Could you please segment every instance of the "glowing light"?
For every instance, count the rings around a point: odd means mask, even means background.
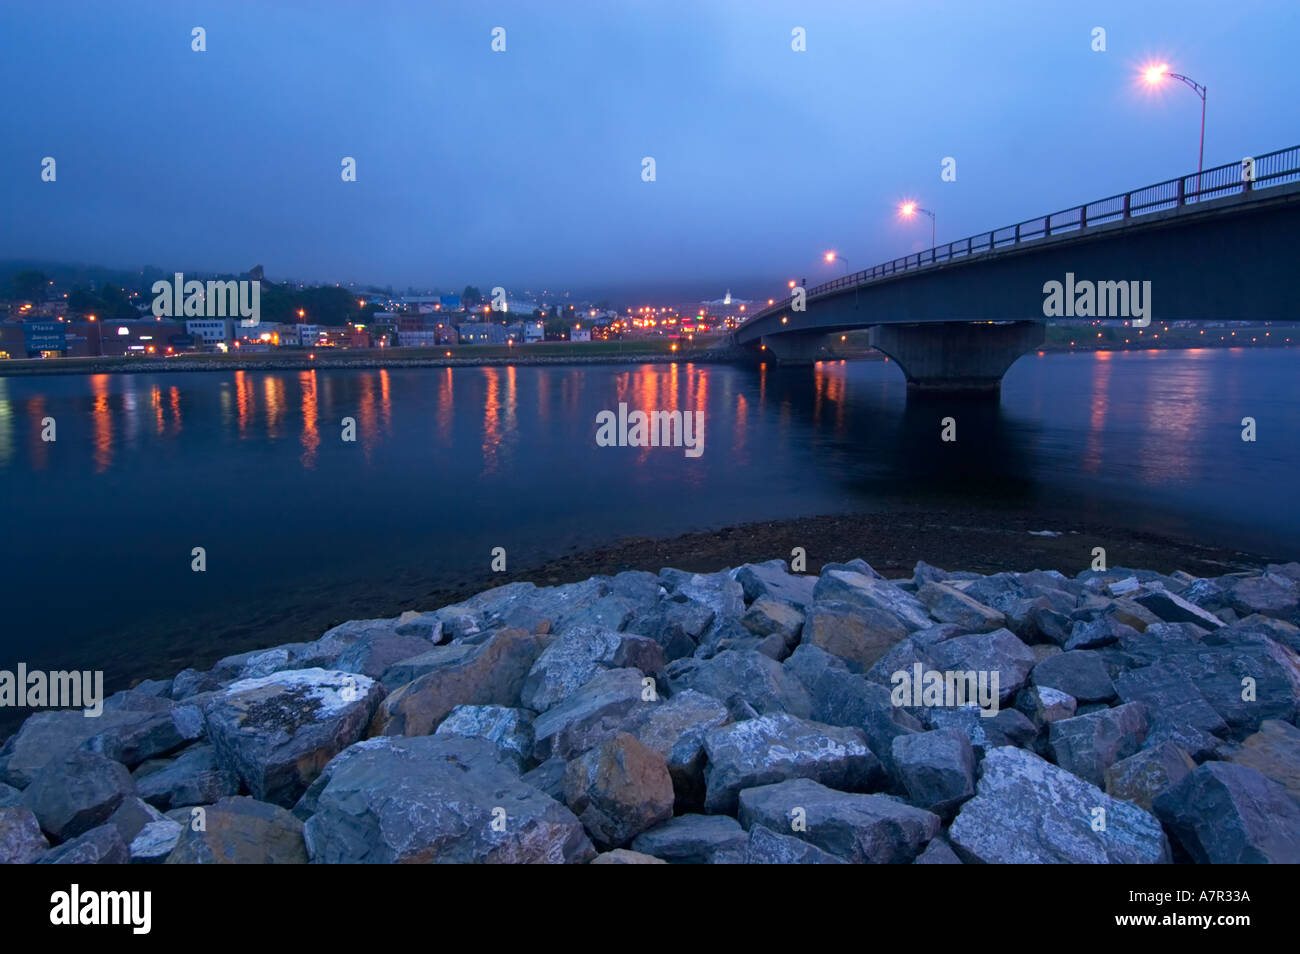
[[[908,201],[910,202],[904,202],[900,207],[900,213],[905,217],[910,217],[915,214],[917,208],[916,203]]]
[[[1148,84],[1154,85],[1160,82],[1168,72],[1168,64],[1158,64],[1146,67],[1143,71],[1144,78]]]
[[[835,261],[836,257],[836,253],[833,251],[829,251],[825,253],[824,258],[827,263],[831,263]]]

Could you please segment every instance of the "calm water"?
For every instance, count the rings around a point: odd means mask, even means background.
[[[1027,356],[1009,372],[999,406],[907,401],[902,375],[893,363],[864,362],[782,370],[692,364],[0,378],[0,466],[5,512],[0,578],[6,624],[0,637],[0,668],[63,658],[74,647],[130,645],[131,633],[153,627],[201,640],[206,618],[238,621],[245,607],[281,599],[288,614],[301,594],[347,584],[349,593],[379,592],[394,579],[446,582],[485,571],[492,547],[504,546],[514,569],[626,535],[665,535],[756,520],[890,507],[1009,503],[1045,516],[1070,508],[1109,524],[1191,535],[1205,542],[1295,558],[1300,534],[1295,478],[1300,462],[1300,408],[1295,385],[1300,353],[1278,349]],[[679,448],[597,448],[595,415],[622,402],[636,409],[705,409],[705,453],[691,460]],[[957,442],[939,442],[941,416],[957,417]],[[206,547],[207,573],[191,573],[191,549]],[[1258,442],[1239,439],[1246,415],[1258,420]],[[356,418],[357,442],[340,439],[343,417]],[[57,442],[39,439],[46,416],[57,421]]]

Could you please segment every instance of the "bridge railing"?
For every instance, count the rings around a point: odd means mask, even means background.
[[[1226,164],[986,232],[903,257],[814,286],[805,293],[808,298],[839,290],[868,284],[897,274],[978,255],[1025,242],[1163,211],[1236,194],[1300,181],[1300,146],[1294,146],[1253,158],[1253,178],[1249,178],[1242,162]],[[742,325],[785,309],[793,299],[788,297],[746,318]]]

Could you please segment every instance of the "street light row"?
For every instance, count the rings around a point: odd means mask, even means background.
[[[1167,77],[1182,82],[1196,93],[1202,101],[1202,107],[1200,133],[1200,151],[1198,161],[1197,193],[1200,193],[1200,176],[1203,168],[1206,96],[1207,87],[1182,74],[1170,72],[1168,64],[1161,63],[1145,67],[1142,72],[1146,82],[1155,87]],[[919,207],[916,202],[909,200],[900,204],[899,213],[902,218],[909,219],[920,213],[930,217],[932,225],[932,248],[936,247],[936,216],[933,211]],[[824,253],[824,260],[829,264],[839,260],[848,266],[847,260],[837,252],[833,250]],[[792,288],[796,283],[792,280],[789,284]]]

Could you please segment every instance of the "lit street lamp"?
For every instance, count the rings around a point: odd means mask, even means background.
[[[848,267],[848,261],[845,259],[835,251],[829,251],[824,254],[824,259],[828,264],[832,264],[838,260],[844,265],[847,273]]]
[[[936,217],[934,212],[920,207],[914,202],[908,201],[902,204],[899,210],[902,217],[911,219],[916,213],[925,214],[931,218],[932,224],[932,248],[935,247],[936,221]]]
[[[1203,166],[1203,155],[1207,88],[1184,75],[1169,72],[1168,64],[1160,64],[1148,67],[1144,71],[1144,76],[1147,83],[1152,86],[1156,86],[1167,76],[1172,79],[1178,80],[1194,91],[1202,101],[1202,108],[1200,138],[1200,151],[1198,161],[1198,168],[1197,191],[1200,192],[1200,177]]]

